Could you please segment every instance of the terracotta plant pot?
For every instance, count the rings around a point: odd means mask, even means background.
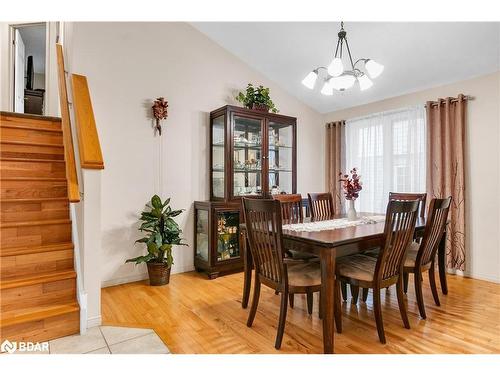
[[[147,265],[149,277],[150,285],[153,286],[158,286],[165,285],[169,284],[171,268],[165,263],[152,262],[148,262]]]
[[[269,112],[269,107],[267,105],[259,103],[253,103],[252,105],[252,109],[264,112]]]

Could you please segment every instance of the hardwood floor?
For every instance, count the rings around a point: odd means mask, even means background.
[[[313,316],[308,316],[305,296],[295,295],[295,308],[289,310],[282,347],[279,351],[274,349],[280,299],[271,289],[263,287],[257,314],[252,329],[246,326],[248,309],[241,309],[242,273],[226,276],[210,281],[203,275],[192,272],[172,275],[170,285],[162,287],[150,287],[145,281],[104,288],[102,292],[102,304],[103,324],[137,327],[153,328],[173,353],[322,353],[322,326],[318,314],[318,297],[315,293]],[[343,333],[335,335],[335,353],[500,353],[500,285],[492,283],[449,275],[449,296],[440,295],[441,308],[434,305],[427,278],[424,279],[424,294],[428,320],[420,320],[411,277],[408,295],[408,307],[411,330],[404,329],[399,313],[395,287],[382,294],[383,312],[387,342],[385,346],[378,341],[373,312],[372,295],[371,290],[367,301],[352,305],[349,298],[343,305]]]

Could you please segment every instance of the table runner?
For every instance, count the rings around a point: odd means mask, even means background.
[[[385,216],[381,215],[375,216],[364,216],[354,221],[350,221],[346,218],[312,222],[292,224],[283,225],[283,229],[293,231],[312,232],[326,230],[338,229],[361,225],[369,224],[373,224],[385,221]]]

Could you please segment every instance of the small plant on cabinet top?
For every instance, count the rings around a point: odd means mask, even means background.
[[[181,237],[182,231],[177,223],[173,218],[179,215],[184,210],[172,210],[169,204],[170,198],[163,202],[158,195],[154,195],[151,199],[150,204],[145,205],[150,209],[141,213],[140,221],[142,222],[139,230],[146,233],[146,236],[137,240],[136,243],[142,243],[146,244],[148,254],[129,259],[125,262],[133,262],[136,264],[147,263],[150,280],[151,285],[161,285],[168,284],[170,273],[170,269],[173,263],[172,248],[173,245],[186,245]],[[153,280],[161,274],[161,280]]]
[[[249,83],[246,89],[246,93],[241,92],[237,95],[235,99],[243,104],[246,108],[259,110],[267,112],[270,110],[274,113],[278,113],[279,111],[271,99],[269,93],[269,88],[265,88],[261,85],[257,87],[254,87],[253,84]]]

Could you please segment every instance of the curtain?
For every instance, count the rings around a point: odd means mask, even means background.
[[[461,93],[457,98],[440,99],[436,102],[427,102],[426,108],[427,112],[428,135],[427,192],[430,197],[441,198],[451,195],[453,200],[450,210],[450,222],[448,226],[447,247],[447,267],[460,270],[465,270],[465,188],[464,184],[465,178],[464,160],[465,156],[465,129],[467,101]]]
[[[341,187],[339,180],[339,173],[343,171],[345,155],[345,121],[337,121],[326,124],[326,175],[327,190],[332,193],[335,213],[339,213],[342,212],[342,207],[343,197]]]
[[[426,192],[426,173],[425,150],[426,146],[425,109],[423,105],[404,108],[398,110],[383,112],[360,118],[347,120],[345,128],[346,138],[346,172],[356,167],[361,178],[363,188],[355,204],[358,212],[385,213],[388,201],[389,192]]]

